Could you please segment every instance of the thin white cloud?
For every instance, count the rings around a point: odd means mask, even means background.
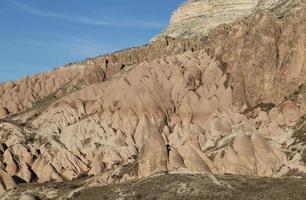
[[[59,42],[58,45],[61,48],[65,51],[70,52],[70,54],[86,57],[91,56],[95,56],[101,53],[103,53],[102,50],[103,45],[97,45],[97,43],[95,43],[95,44],[89,41],[79,42],[71,41],[67,41],[65,42]]]
[[[74,55],[82,57],[86,57],[95,56],[113,50],[112,48],[104,44],[104,45],[101,44],[96,41],[86,40],[82,38],[74,37],[58,36],[60,37],[55,37],[50,40],[37,40],[39,39],[17,40],[18,51],[19,50],[26,50],[31,46],[37,49],[37,48],[41,48],[51,52],[55,51],[58,52],[62,52],[68,55]]]
[[[17,1],[13,1],[14,5],[20,10],[26,13],[41,17],[58,19],[59,20],[63,20],[71,22],[85,24],[89,25],[104,26],[122,27],[141,28],[161,28],[165,25],[164,24],[159,22],[139,21],[126,21],[120,22],[106,21],[98,18],[94,18],[82,16],[70,15],[65,14],[46,11],[35,8],[27,4],[22,3]]]

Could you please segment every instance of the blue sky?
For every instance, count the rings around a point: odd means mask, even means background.
[[[38,72],[45,71],[50,69],[67,63],[129,47],[137,46],[147,43],[149,39],[162,30],[169,20],[170,14],[183,0],[0,0],[0,81],[12,80]]]

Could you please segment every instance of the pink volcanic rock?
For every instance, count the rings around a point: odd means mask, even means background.
[[[140,153],[141,156],[139,160],[138,171],[138,176],[141,177],[149,176],[155,173],[163,172],[167,171],[167,165],[168,155],[166,146],[163,139],[161,135],[157,133],[153,134],[151,134],[146,142],[143,146]]]
[[[235,138],[232,146],[233,147],[229,146],[222,150],[218,152],[215,158],[214,163],[217,168],[223,173],[227,173],[247,175],[268,176],[276,175],[283,166],[287,164],[287,160],[286,155],[277,148],[270,144],[261,136],[257,133],[252,133],[250,137],[244,133],[239,133]]]
[[[91,163],[91,168],[89,172],[90,175],[98,175],[103,173],[105,169],[106,168],[104,163],[102,162],[102,158],[101,154],[96,156],[95,156],[92,162]]]
[[[210,169],[203,159],[201,159],[201,156],[197,154],[197,152],[193,150],[190,146],[186,144],[178,148],[178,151],[182,158],[187,169],[192,171],[199,172],[203,171],[204,172],[208,172],[212,171]]]
[[[115,77],[97,83],[84,86],[84,88],[57,98],[40,114],[27,124],[33,128],[28,130],[9,123],[2,124],[2,128],[14,134],[7,136],[6,144],[14,156],[7,156],[8,171],[28,181],[36,174],[39,182],[70,180],[85,174],[97,175],[116,168],[124,163],[134,160],[140,152],[139,165],[139,177],[145,177],[159,172],[180,170],[195,171],[203,171],[217,173],[239,173],[253,175],[261,175],[265,172],[258,173],[253,164],[258,164],[258,158],[249,152],[254,146],[248,137],[237,136],[234,143],[231,147],[227,141],[234,133],[232,129],[240,123],[245,123],[249,120],[242,114],[232,110],[232,89],[226,86],[226,78],[222,74],[221,63],[208,56],[204,50],[196,53],[191,52],[166,58],[150,61],[133,66],[129,71]],[[272,166],[268,166],[269,175],[276,175],[278,165],[271,170]],[[35,137],[32,144],[27,143],[31,134]],[[224,154],[217,149],[225,147]],[[258,121],[268,120],[259,116]],[[16,163],[15,157],[21,162]],[[30,131],[35,130],[35,135]]]
[[[89,62],[85,68],[84,71],[84,80],[87,85],[93,84],[101,82],[106,78],[105,75],[105,74],[102,68],[98,66],[93,62]]]
[[[287,101],[283,103],[282,113],[284,117],[285,122],[287,126],[294,125],[302,115],[301,111],[300,110],[293,101]]]
[[[186,168],[185,163],[184,165],[184,161],[183,159],[175,148],[172,148],[169,152],[169,160],[167,165],[169,170],[171,171],[180,170],[178,169]]]
[[[3,108],[5,107],[0,106],[0,119],[6,116],[8,113],[7,109]]]
[[[18,166],[16,162],[13,157],[12,153],[11,153],[8,148],[4,153],[3,156],[3,161],[6,165],[5,171],[6,169],[7,173],[11,175],[11,176],[16,175],[17,172],[19,167]]]
[[[203,41],[166,38],[143,47],[129,49],[112,54],[94,58],[93,62],[85,61],[58,68],[50,72],[38,74],[17,81],[0,84],[0,111],[5,119],[0,120],[0,155],[3,159],[0,167],[5,174],[15,175],[29,182],[36,176],[39,182],[71,180],[86,174],[101,176],[108,182],[115,181],[109,174],[120,169],[124,164],[132,162],[138,163],[138,171],[139,177],[149,176],[156,173],[170,171],[210,172],[215,174],[230,173],[257,176],[280,176],[287,169],[305,170],[302,159],[304,150],[303,141],[295,140],[303,131],[305,110],[299,100],[305,90],[302,85],[305,81],[304,56],[305,15],[285,16],[281,19],[266,11],[260,11],[241,22],[226,26],[220,26]],[[289,151],[295,159],[289,160],[283,151]]]
[[[17,186],[15,181],[14,180],[11,176],[1,169],[0,170],[0,192],[2,192],[6,190],[9,190],[15,188]]]
[[[10,113],[17,113],[26,109],[30,108],[38,102],[55,92],[62,88],[65,84],[70,83],[71,85],[78,84],[71,81],[75,79],[81,79],[76,76],[81,73],[83,69],[83,65],[73,65],[69,68],[65,67],[61,67],[49,72],[45,73],[37,74],[30,77],[26,77],[17,81],[0,84],[1,91],[2,89],[2,95],[0,92],[0,101],[3,107]]]
[[[210,34],[208,39],[210,54],[221,57],[223,63],[231,77],[230,83],[233,87],[233,101],[234,105],[242,105],[245,101],[254,106],[261,102],[278,104],[282,102],[284,97],[293,94],[296,89],[305,82],[305,51],[303,50],[305,47],[305,15],[301,14],[294,15],[290,15],[282,19],[277,18],[274,14],[266,11],[259,11],[247,20],[242,20],[235,23],[227,29],[226,26],[221,26],[215,30]],[[301,10],[299,13],[305,12],[305,10]]]
[[[28,164],[24,163],[22,163],[20,168],[21,168],[18,173],[17,176],[19,177],[28,183],[30,183],[33,179],[34,181],[35,175],[31,170],[30,166]]]

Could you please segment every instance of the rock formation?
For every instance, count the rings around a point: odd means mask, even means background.
[[[176,39],[166,37],[159,41],[140,47],[132,48],[120,51],[110,54],[90,59],[77,63],[72,63],[65,66],[56,68],[50,72],[36,74],[30,77],[26,77],[19,80],[2,83],[0,83],[0,119],[8,114],[16,114],[31,108],[34,106],[39,107],[47,104],[55,99],[68,93],[71,93],[83,87],[87,84],[97,83],[102,81],[106,78],[118,73],[124,68],[147,60],[151,60],[159,57],[179,54],[189,50],[194,51],[199,50],[203,48],[203,44],[199,43],[196,41],[185,39]]]
[[[266,9],[270,10],[279,16],[287,15],[289,13],[293,13],[300,8],[299,6],[304,0],[241,0],[234,1],[220,0],[187,0],[172,14],[170,22],[163,32],[154,37],[152,41],[158,40],[164,36],[190,38],[196,37],[200,38],[207,35],[219,25],[231,23],[248,16],[259,10]]]
[[[231,77],[230,83],[234,89],[234,97],[233,102],[240,105],[245,102],[251,106],[255,106],[260,103],[271,103],[276,105],[280,103],[287,97],[294,93],[305,81],[305,65],[306,63],[305,50],[306,43],[305,38],[305,15],[297,15],[288,17],[284,20],[279,20],[273,15],[263,11],[258,11],[250,20],[237,23],[230,27],[226,27],[222,30],[218,30],[210,35],[208,39],[208,46],[217,46],[217,48],[210,48],[210,54],[221,58],[226,65],[227,71]]]
[[[226,173],[264,177],[269,176],[284,176],[293,172],[306,173],[305,127],[306,99],[305,93],[306,49],[306,7],[302,1],[217,1],[213,3],[209,1],[189,0],[173,16],[172,23],[182,23],[181,29],[186,29],[185,22],[198,30],[191,30],[193,35],[181,35],[181,30],[170,24],[168,30],[176,29],[175,35],[166,35],[187,37],[202,36],[197,39],[187,39],[163,37],[145,46],[121,51],[61,67],[50,72],[38,74],[17,81],[0,84],[0,158],[1,177],[9,181],[1,181],[3,189],[8,189],[15,186],[12,176],[26,183],[73,180],[86,175],[94,175],[94,181],[109,183],[120,177],[119,181],[146,177],[157,173],[174,172],[206,172],[216,174]],[[134,174],[126,173],[119,176],[119,171],[128,164],[135,164]],[[198,24],[202,19],[207,20],[213,24],[204,30]],[[236,17],[249,16],[234,22]],[[256,8],[268,8],[273,10],[260,10]],[[225,22],[233,23],[225,25],[218,25]]]
[[[1,168],[0,171],[0,178],[1,182],[0,187],[0,194],[4,192],[6,191],[4,190],[8,190],[13,188],[16,187],[16,184],[13,178],[3,170]]]

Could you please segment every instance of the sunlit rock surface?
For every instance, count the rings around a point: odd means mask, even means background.
[[[153,38],[152,41],[160,38],[164,36],[189,38],[206,36],[208,33],[219,25],[224,24],[231,23],[248,16],[258,10],[265,9],[271,10],[278,15],[282,15],[295,12],[295,11],[304,0],[237,0],[233,1],[223,0],[188,0],[181,4],[173,13],[169,24],[163,32]]]
[[[72,181],[79,180],[90,175],[85,184],[86,187],[133,180],[163,173],[195,173],[230,174],[265,177],[276,177],[305,173],[306,151],[306,123],[305,119],[306,109],[305,64],[306,30],[305,7],[303,2],[293,1],[256,2],[252,1],[230,1],[221,3],[216,1],[225,13],[236,13],[237,9],[229,9],[230,6],[238,6],[246,15],[253,6],[277,8],[273,10],[253,10],[251,15],[230,24],[221,25],[211,30],[205,39],[188,39],[164,37],[142,47],[133,48],[89,59],[15,81],[0,84],[0,179],[1,191],[12,189],[22,183],[42,183]],[[174,21],[188,21],[190,13],[200,13],[207,8],[204,1],[188,1],[179,9],[186,10],[174,15]],[[197,12],[188,11],[188,4],[197,4]],[[213,15],[211,22],[219,18]],[[206,34],[205,29],[201,33]]]

